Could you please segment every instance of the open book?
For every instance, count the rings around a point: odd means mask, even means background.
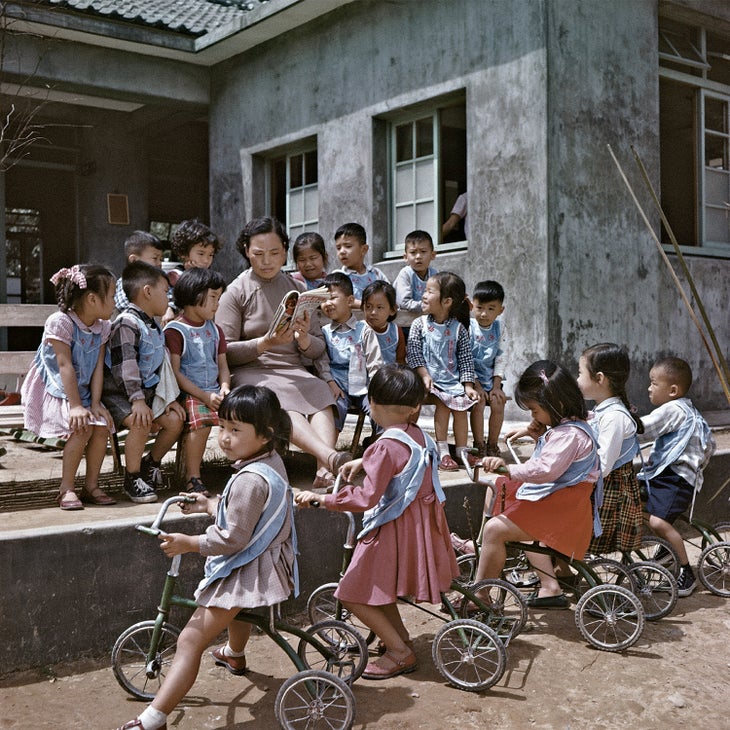
[[[328,288],[323,286],[318,288],[302,292],[294,290],[287,293],[283,298],[274,316],[268,332],[270,336],[280,332],[292,321],[302,316],[307,312],[311,315],[330,295]]]

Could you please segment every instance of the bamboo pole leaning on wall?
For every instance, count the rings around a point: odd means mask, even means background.
[[[725,397],[730,405],[730,377],[728,377],[728,367],[717,341],[691,277],[677,244],[675,246],[683,266],[684,272],[689,282],[694,297],[703,314],[707,329],[717,349],[713,350],[702,326],[665,252],[660,240],[652,226],[609,143],[608,150],[644,222],[662,257],[693,322],[697,328],[701,338],[719,378]],[[663,221],[669,233],[670,228],[644,170],[641,164],[642,169]],[[671,232],[670,236],[674,244],[676,240]],[[639,162],[638,156],[632,147],[634,154]]]

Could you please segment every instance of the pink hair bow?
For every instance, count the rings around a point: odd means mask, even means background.
[[[81,289],[87,289],[87,283],[85,275],[81,270],[79,265],[75,265],[70,268],[62,268],[51,277],[50,280],[53,285],[57,285],[59,281],[66,279],[77,285]]]
[[[540,370],[542,371],[539,371],[539,376],[545,385],[549,385],[549,379],[544,370]]]

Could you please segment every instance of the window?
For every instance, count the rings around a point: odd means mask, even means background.
[[[441,224],[448,215],[458,195],[466,190],[466,105],[461,101],[457,103],[429,109],[422,108],[409,114],[404,114],[389,121],[390,199],[390,236],[392,252],[402,253],[405,237],[411,230],[422,229],[431,234],[435,243],[441,242]],[[462,230],[449,241],[463,241],[465,237]]]
[[[42,303],[43,259],[43,244],[41,234],[41,216],[38,210],[22,208],[6,208],[6,255],[7,277],[7,302],[16,303]]]
[[[316,148],[302,150],[273,158],[269,161],[270,175],[269,192],[271,214],[283,222],[292,242],[300,234],[306,231],[317,231],[319,214],[317,154]]]
[[[703,249],[707,253],[730,255],[730,58],[728,40],[699,27],[692,27],[662,18],[659,26],[661,203],[679,244]],[[662,230],[662,241],[671,242],[667,231]]]

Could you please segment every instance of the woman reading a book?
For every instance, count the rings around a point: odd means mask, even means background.
[[[304,368],[302,358],[315,359],[324,352],[325,346],[321,331],[308,314],[293,321],[287,326],[270,331],[272,321],[283,298],[293,290],[304,291],[306,287],[281,270],[286,263],[289,239],[278,219],[266,217],[251,220],[244,226],[237,241],[237,248],[251,266],[233,280],[221,297],[215,320],[225,335],[232,388],[244,383],[269,387],[276,393],[283,408],[289,413],[292,423],[291,442],[304,451],[315,456],[318,462],[317,481],[329,478],[349,457],[349,452],[337,452],[329,444],[336,442],[333,410],[334,400],[327,384]]]

